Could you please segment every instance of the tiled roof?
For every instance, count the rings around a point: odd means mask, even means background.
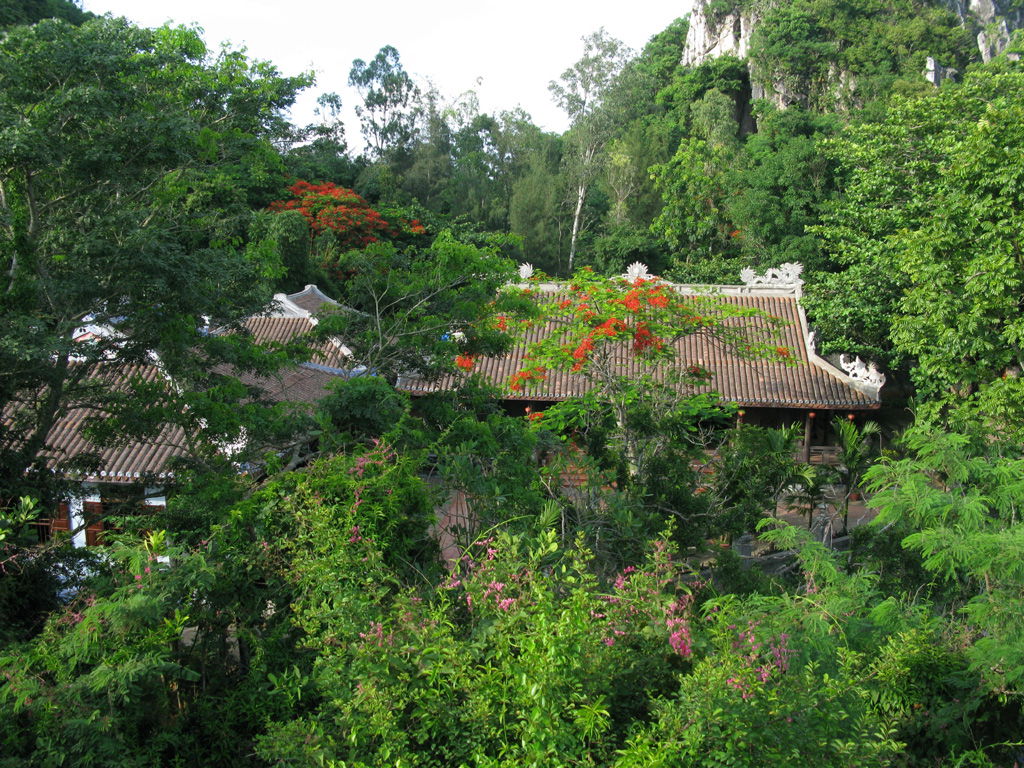
[[[308,318],[267,316],[269,317],[255,317],[247,319],[244,324],[252,335],[254,341],[261,343],[287,343],[296,337],[309,332],[314,326]]]
[[[727,401],[754,407],[841,409],[869,409],[878,407],[877,400],[854,387],[843,373],[821,359],[808,354],[806,328],[796,296],[771,295],[771,291],[761,293],[753,292],[715,295],[714,300],[762,311],[765,315],[781,318],[785,324],[778,339],[779,344],[789,348],[792,356],[788,364],[780,360],[746,359],[734,354],[705,331],[681,338],[676,344],[676,366],[684,368],[693,364],[712,372],[710,382],[697,388],[696,392],[718,392]],[[562,371],[548,371],[546,380],[516,392],[509,389],[508,382],[514,372],[531,367],[524,359],[530,345],[552,332],[552,326],[539,326],[529,330],[525,338],[504,356],[478,358],[473,370],[504,391],[507,400],[557,401],[582,394],[592,386],[585,376]],[[467,374],[455,373],[434,381],[410,378],[400,380],[399,386],[415,395],[456,388]],[[624,348],[615,358],[621,375],[632,376],[647,372],[663,380],[666,370],[664,366],[654,369],[638,360]],[[755,326],[764,323],[748,318],[743,321]],[[549,294],[541,300],[554,300],[558,295]]]
[[[89,441],[83,430],[88,420],[98,414],[93,408],[77,408],[58,420],[48,435],[44,454],[51,469],[59,469],[70,460],[88,455],[97,457],[100,469],[74,475],[80,479],[95,482],[130,483],[147,478],[157,479],[168,476],[170,460],[188,455],[183,431],[178,426],[166,425],[153,440],[133,440],[117,447],[100,447]],[[247,385],[259,387],[270,401],[312,404],[325,396],[329,384],[342,377],[317,367],[300,364],[268,377],[256,377],[246,374],[240,377]],[[105,374],[125,381],[137,375],[146,381],[156,381],[162,374],[155,365],[110,369]]]
[[[318,311],[326,304],[332,306],[338,306],[338,302],[324,294],[315,284],[308,284],[302,291],[287,295],[287,299],[301,309],[314,314]]]
[[[58,469],[69,460],[88,455],[96,456],[101,469],[75,476],[83,480],[97,482],[129,483],[148,478],[158,479],[167,474],[170,460],[187,455],[185,436],[180,427],[168,425],[152,441],[132,441],[118,447],[99,447],[89,441],[82,430],[88,419],[98,414],[91,408],[78,408],[59,419],[49,433],[44,454],[51,469]],[[310,362],[288,367],[270,376],[262,377],[245,374],[239,376],[246,385],[258,387],[270,401],[311,404],[325,396],[329,384],[350,374],[344,370],[345,356],[340,345],[331,339],[315,344]],[[316,322],[308,317],[272,317],[252,317],[244,323],[257,343],[286,343],[311,331]],[[97,375],[115,386],[137,376],[148,382],[158,381],[163,374],[156,365],[121,366],[102,364]],[[231,372],[227,367],[218,366],[216,370]]]
[[[249,386],[255,386],[262,390],[265,396],[272,401],[313,404],[325,396],[329,385],[343,378],[348,378],[345,374],[314,365],[301,364],[296,367],[286,368],[271,376],[265,377],[257,377],[250,375],[244,375],[239,378]]]
[[[43,452],[51,469],[55,469],[69,460],[88,454],[98,457],[100,469],[81,473],[80,479],[97,482],[131,483],[150,477],[158,478],[166,472],[171,459],[186,455],[184,435],[179,426],[165,425],[155,439],[146,441],[132,441],[117,447],[98,447],[86,438],[83,429],[88,420],[99,413],[92,408],[76,408],[58,420],[47,436],[47,447]],[[114,366],[102,363],[103,369],[100,374],[103,378],[126,382],[134,377],[147,382],[158,381],[164,374],[154,365]]]
[[[305,317],[288,317],[270,316],[250,318],[244,322],[254,340],[259,343],[287,343],[299,336],[309,333],[315,326],[315,321]],[[324,340],[313,344],[310,362],[337,368],[344,368],[346,356],[340,344],[332,340]]]

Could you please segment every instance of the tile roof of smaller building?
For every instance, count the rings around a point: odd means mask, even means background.
[[[98,415],[96,410],[82,407],[74,409],[58,420],[49,433],[44,454],[51,469],[59,469],[71,459],[95,456],[101,469],[75,474],[78,479],[93,482],[129,483],[168,477],[170,460],[188,455],[184,433],[178,426],[166,425],[153,440],[133,440],[115,447],[97,446],[88,439],[84,430],[88,420]],[[347,351],[338,340],[330,339],[314,343],[310,362],[288,366],[269,376],[239,375],[244,384],[260,389],[267,400],[311,405],[326,395],[330,384],[359,373],[345,369]],[[288,343],[310,332],[317,322],[312,313],[326,305],[338,305],[314,286],[307,286],[304,291],[284,297],[283,307],[274,314],[249,318],[244,324],[257,343]],[[148,382],[155,382],[165,375],[157,365],[118,366],[112,363],[103,363],[98,375],[116,385],[137,376]]]
[[[314,284],[307,284],[302,291],[287,295],[287,299],[293,304],[309,313],[314,314],[320,310],[324,305],[338,307],[338,302],[326,295]]]
[[[252,336],[253,340],[260,344],[273,343],[287,343],[312,331],[316,324],[313,319],[306,317],[261,316],[250,318],[244,322]],[[348,351],[336,340],[328,339],[317,342],[311,346],[310,362],[334,368],[344,368]]]
[[[97,457],[99,469],[74,473],[78,479],[95,482],[131,483],[148,478],[157,479],[165,475],[169,461],[187,455],[186,444],[182,430],[174,425],[165,425],[154,439],[144,441],[132,440],[117,446],[97,446],[87,438],[84,428],[89,420],[100,414],[95,409],[83,407],[74,409],[58,420],[51,429],[46,440],[47,447],[43,453],[50,469],[60,469],[65,462],[89,455]],[[99,375],[107,379],[126,382],[134,377],[150,383],[160,380],[164,375],[156,365],[115,366],[111,364],[102,364],[104,368]]]
[[[247,374],[240,377],[245,384],[259,388],[267,399],[277,402],[286,402],[314,404],[327,394],[329,385],[338,381],[349,377],[346,373],[314,364],[303,364],[297,366],[285,368],[273,375],[265,377],[258,377]]]

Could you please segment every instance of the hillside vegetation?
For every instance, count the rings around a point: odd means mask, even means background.
[[[1024,314],[1024,76],[1015,0],[988,19],[925,0],[708,0],[633,52],[602,30],[583,39],[584,56],[550,84],[572,127],[561,136],[540,130],[522,110],[483,114],[471,94],[454,101],[415,82],[391,46],[353,62],[365,151],[350,152],[331,83],[323,83],[318,123],[294,127],[282,115],[313,78],[208,47],[193,29],[141,29],[59,0],[19,0],[0,9],[0,757],[0,768],[27,766],[858,766],[1012,766],[1024,764]],[[790,352],[727,323],[721,306],[705,314],[660,283],[618,279],[634,260],[678,283],[736,283],[741,269],[802,262],[808,313],[826,352],[854,352],[885,367],[894,393],[878,424],[839,417],[831,424],[841,465],[830,468],[794,459],[798,431],[742,425],[735,405],[696,390],[710,372],[672,357],[672,340],[700,332],[748,360]],[[109,508],[106,546],[75,549],[61,536],[40,545],[31,526],[103,463],[91,452],[53,471],[42,453],[52,426],[75,409],[89,409],[85,432],[99,448],[186,434],[189,453],[169,467],[166,508],[140,515],[141,486]],[[566,339],[540,343],[509,385],[521,391],[556,369],[590,376],[593,392],[522,416],[502,404],[503,393],[471,375],[455,390],[411,399],[397,379],[467,372],[546,318],[533,292],[547,278],[565,281]],[[269,308],[273,295],[314,283],[346,307],[323,318],[310,338],[255,345],[245,320]],[[254,386],[311,357],[332,336],[350,346],[352,372],[314,406],[272,401]],[[678,362],[678,386],[611,376],[598,365],[623,338],[636,363]],[[470,500],[476,525],[456,532],[461,557],[440,559],[434,511],[456,497]],[[853,528],[849,500],[862,492],[876,519]],[[521,261],[537,269],[524,291],[509,289]],[[160,375],[95,376],[115,363]],[[820,522],[843,536],[837,549],[821,543]],[[736,554],[756,539],[759,558]]]

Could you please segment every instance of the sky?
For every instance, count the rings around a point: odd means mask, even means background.
[[[334,91],[342,96],[349,147],[362,145],[354,109],[359,96],[346,85],[353,59],[371,60],[384,44],[397,48],[404,68],[420,83],[432,82],[449,103],[468,90],[476,91],[483,112],[495,112],[522,106],[542,129],[561,132],[568,126],[564,114],[553,104],[547,85],[583,55],[582,37],[602,28],[637,51],[653,36],[689,10],[691,0],[513,0],[500,3],[486,0],[436,0],[432,2],[347,2],[343,0],[306,0],[292,3],[270,0],[83,0],[83,8],[94,13],[125,16],[140,26],[151,27],[170,22],[202,27],[209,48],[228,42],[234,48],[247,48],[250,57],[272,61],[284,75],[313,70],[318,83],[301,96],[292,111],[293,123],[312,123],[317,94]]]

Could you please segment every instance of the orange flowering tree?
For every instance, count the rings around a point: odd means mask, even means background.
[[[540,275],[531,278],[523,293],[536,299],[542,316],[526,323],[546,323],[551,330],[534,344],[527,358],[529,365],[513,375],[508,386],[516,392],[545,380],[550,369],[585,375],[594,385],[608,393],[623,379],[654,372],[660,367],[663,375],[669,370],[694,382],[706,380],[710,372],[692,363],[679,370],[672,366],[678,355],[677,343],[684,337],[701,334],[743,358],[790,358],[791,351],[773,340],[779,321],[753,309],[723,301],[712,295],[686,295],[658,277],[644,274],[631,278],[606,278],[585,267],[553,291]]]
[[[328,182],[316,184],[300,180],[287,188],[293,197],[271,203],[269,210],[275,213],[294,211],[301,215],[308,226],[310,251],[321,265],[339,279],[349,277],[338,268],[338,255],[348,250],[359,250],[379,241],[390,242],[402,236],[425,235],[426,229],[418,219],[407,219],[398,215],[385,216],[354,191]]]
[[[543,385],[554,372],[576,374],[589,380],[588,397],[553,406],[550,419],[541,419],[537,426],[568,423],[579,418],[564,411],[606,409],[611,427],[602,456],[617,456],[619,488],[634,486],[645,507],[655,506],[679,514],[686,507],[693,511],[703,502],[690,499],[694,489],[675,487],[686,483],[681,472],[713,442],[715,433],[730,420],[731,410],[711,394],[695,395],[696,388],[710,380],[711,373],[696,361],[679,359],[682,338],[698,335],[742,358],[788,359],[792,353],[773,339],[779,320],[712,296],[683,293],[669,283],[642,271],[629,278],[606,278],[585,268],[557,287],[533,277],[522,290],[542,308],[539,321],[550,331],[532,335],[541,337],[532,345],[523,368],[512,375],[508,387],[524,394]]]
[[[332,183],[314,184],[300,180],[287,189],[294,195],[290,199],[272,202],[270,206],[271,211],[299,211],[309,224],[311,239],[326,232],[333,233],[337,245],[343,248],[360,248],[396,233],[390,223],[364,199],[353,190],[337,186]]]

